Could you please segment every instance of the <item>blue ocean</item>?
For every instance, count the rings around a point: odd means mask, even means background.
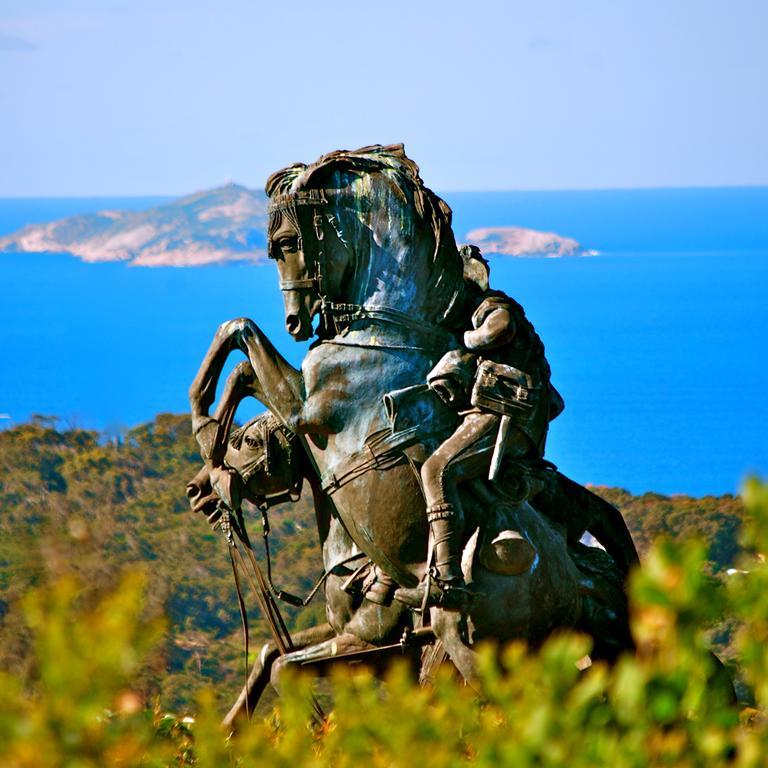
[[[552,426],[547,457],[578,482],[625,487],[635,493],[650,491],[702,495],[734,492],[748,472],[768,473],[768,188],[569,192],[444,193],[453,210],[457,240],[477,226],[521,225],[573,237],[601,254],[590,258],[550,259],[492,258],[492,283],[520,300],[547,346],[554,382],[566,400],[566,410]],[[290,360],[298,365],[306,348],[293,342],[283,329],[282,302],[272,265],[135,269],[121,264],[86,264],[62,254],[0,254],[3,287],[0,311],[0,425],[19,423],[36,413],[56,415],[68,424],[118,431],[166,411],[186,411],[186,392],[218,323],[239,316],[252,316]],[[146,209],[162,198],[0,199],[0,234],[24,225],[107,208]]]

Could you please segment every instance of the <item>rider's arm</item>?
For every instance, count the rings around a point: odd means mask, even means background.
[[[498,307],[486,315],[479,327],[464,333],[464,344],[467,349],[474,350],[492,349],[507,344],[515,336],[515,325],[514,320],[509,310],[503,307]]]

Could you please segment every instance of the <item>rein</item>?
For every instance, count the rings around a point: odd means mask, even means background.
[[[330,303],[326,304],[326,312],[333,318],[336,336],[343,336],[348,332],[351,324],[357,321],[368,320],[383,322],[399,328],[403,328],[421,337],[425,344],[422,348],[435,350],[444,348],[450,344],[452,336],[449,332],[435,324],[415,319],[406,313],[383,305],[362,305],[346,303]]]
[[[248,664],[249,644],[248,618],[241,585],[240,572],[244,573],[249,584],[255,595],[263,616],[267,623],[274,642],[281,656],[296,650],[279,608],[270,590],[271,578],[268,584],[256,560],[246,529],[241,509],[234,513],[222,504],[221,528],[227,540],[229,556],[239,605],[244,643],[244,671],[246,696],[245,697],[246,714],[249,720],[252,715],[249,708],[247,688],[250,674]],[[316,696],[312,694],[312,704],[315,716],[320,723],[324,722],[326,716]],[[251,569],[244,560],[232,534],[233,530],[245,548]],[[307,604],[327,577],[326,575],[307,598]]]
[[[325,569],[305,598],[301,598],[291,593],[276,587],[272,578],[271,551],[269,540],[271,529],[268,516],[268,507],[274,504],[289,500],[296,501],[295,497],[288,492],[279,496],[269,497],[269,501],[259,506],[262,517],[262,532],[266,561],[266,581],[273,595],[277,598],[295,607],[306,607],[312,600],[331,574],[338,568],[346,565],[364,556],[363,552],[357,552],[335,563],[330,567]]]

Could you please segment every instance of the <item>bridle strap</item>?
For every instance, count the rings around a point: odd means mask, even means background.
[[[304,278],[306,279],[282,280],[278,283],[281,291],[290,291],[302,289],[310,289],[317,288],[317,278]]]
[[[326,322],[330,319],[326,314],[324,308],[326,304],[325,285],[325,268],[326,270],[324,247],[325,232],[323,228],[324,218],[318,207],[319,203],[328,202],[322,194],[319,198],[313,197],[302,202],[306,205],[310,203],[314,206],[312,212],[312,226],[317,246],[314,258],[314,277],[278,281],[280,290],[284,292],[299,290],[313,290],[317,293],[321,303],[321,311]],[[288,198],[289,202],[285,202],[278,206],[271,206],[269,210],[280,210],[288,215],[299,234],[300,246],[303,250],[304,246],[300,223],[295,206],[298,201],[292,198]],[[335,230],[333,217],[328,215],[329,220]]]

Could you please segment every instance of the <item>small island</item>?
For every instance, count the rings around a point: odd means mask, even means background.
[[[586,250],[576,240],[553,233],[515,226],[500,226],[475,229],[466,234],[467,240],[476,245],[486,254],[494,253],[518,257],[545,257],[592,256],[597,255],[597,251]]]

